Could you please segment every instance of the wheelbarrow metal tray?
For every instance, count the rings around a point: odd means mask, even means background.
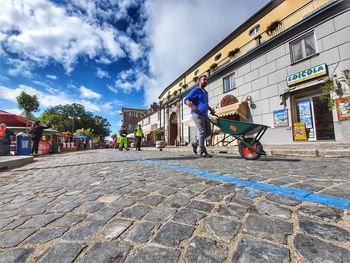
[[[268,126],[246,122],[231,120],[224,119],[220,118],[217,119],[217,123],[216,125],[223,131],[228,134],[235,135],[246,135],[247,133],[252,134],[254,134],[260,131],[264,127],[268,128]]]

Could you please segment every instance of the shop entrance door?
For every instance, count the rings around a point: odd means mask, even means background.
[[[313,102],[313,105],[315,117],[316,131],[316,136],[317,140],[333,140],[335,139],[334,128],[333,117],[332,112],[328,110],[327,106],[329,97],[326,98],[328,99],[321,100],[320,97],[314,97],[312,98]]]
[[[334,140],[335,138],[333,124],[333,117],[331,112],[327,110],[327,105],[328,99],[321,100],[319,96],[310,96],[312,97],[301,98],[296,101],[297,117],[297,122],[304,122],[307,133],[307,137],[309,141],[322,140]]]

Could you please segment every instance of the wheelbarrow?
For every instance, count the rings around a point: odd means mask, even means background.
[[[225,119],[218,116],[214,114],[215,117],[208,117],[210,122],[221,130],[226,134],[234,138],[231,142],[235,140],[239,140],[238,149],[240,154],[244,159],[249,160],[255,160],[266,154],[263,149],[263,147],[260,140],[266,131],[269,127],[264,125],[232,120]],[[219,143],[224,141],[228,137],[224,136],[224,138]],[[249,135],[251,137],[245,137]]]

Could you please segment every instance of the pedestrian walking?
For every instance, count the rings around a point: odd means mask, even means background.
[[[121,150],[122,152],[125,147],[126,152],[127,151],[129,150],[128,146],[127,137],[127,133],[126,129],[124,125],[122,125],[120,130],[119,133],[119,148],[120,152]]]
[[[208,118],[208,110],[211,114],[215,114],[215,110],[209,106],[208,99],[208,92],[204,89],[207,85],[207,75],[201,75],[198,80],[198,85],[193,88],[188,95],[184,98],[184,103],[191,108],[192,117],[197,127],[198,133],[198,138],[196,142],[192,142],[193,152],[197,155],[197,149],[199,145],[200,151],[200,157],[212,157],[212,155],[208,154],[205,145],[205,139],[211,135],[211,126],[210,122]]]
[[[144,139],[143,129],[142,131],[141,125],[140,123],[136,129],[135,128],[134,134],[136,141],[136,149],[137,151],[141,151],[141,142],[143,137]]]
[[[33,146],[32,151],[31,150],[32,155],[36,156],[38,155],[38,151],[39,143],[42,138],[43,133],[44,129],[47,129],[51,127],[51,125],[49,122],[48,125],[44,125],[41,121],[36,121],[35,123],[34,121],[30,130],[31,138],[33,142]]]
[[[6,124],[5,123],[1,123],[0,126],[0,155],[4,156],[5,155],[9,155],[10,153],[11,136],[15,136],[14,132],[7,128]]]

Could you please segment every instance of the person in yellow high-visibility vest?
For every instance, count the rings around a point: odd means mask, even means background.
[[[128,146],[127,137],[127,132],[124,125],[122,125],[120,130],[119,133],[118,139],[119,145],[119,150],[122,151],[124,147],[127,152],[129,150]]]
[[[142,139],[144,136],[140,123],[136,129],[135,128],[134,134],[136,141],[136,149],[137,151],[141,151],[141,143]]]

